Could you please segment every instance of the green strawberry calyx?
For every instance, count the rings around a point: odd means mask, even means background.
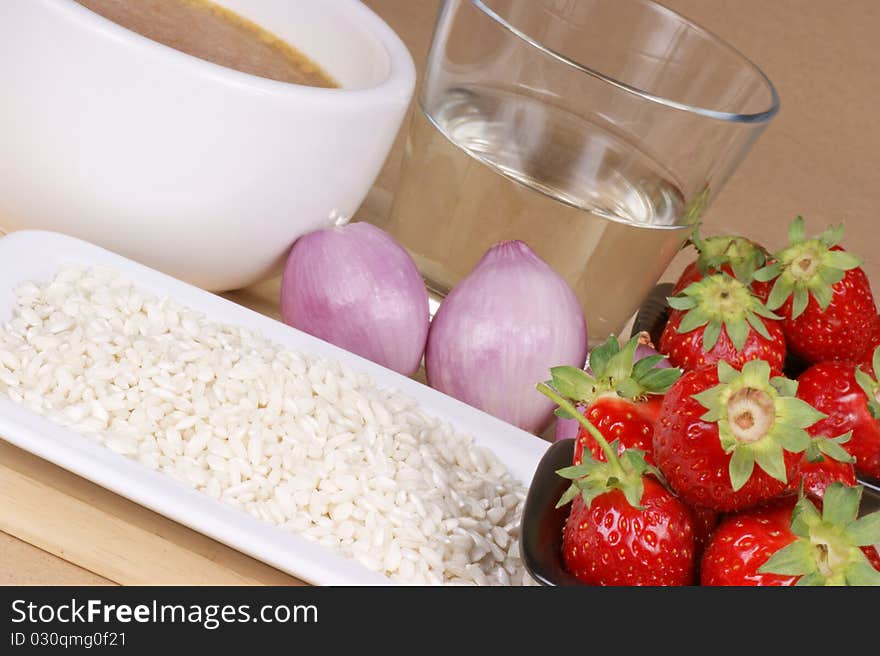
[[[737,352],[741,353],[752,329],[767,340],[773,339],[761,317],[776,320],[781,318],[768,309],[751,291],[745,284],[725,273],[718,273],[691,284],[678,296],[667,298],[669,306],[684,313],[676,332],[684,334],[703,328],[702,347],[706,353],[716,346],[723,327]]]
[[[809,239],[805,238],[804,219],[798,215],[789,227],[789,246],[774,255],[774,262],[755,272],[755,279],[764,282],[775,281],[767,301],[767,307],[772,310],[779,309],[791,296],[792,300],[791,318],[795,319],[805,311],[811,294],[823,312],[828,308],[833,297],[833,286],[843,280],[847,271],[857,268],[863,263],[860,258],[848,252],[834,248],[843,237],[844,229],[842,225],[830,226],[820,235]]]
[[[704,276],[720,271],[723,266],[728,265],[733,272],[735,278],[747,284],[753,280],[754,273],[765,265],[767,260],[767,254],[765,250],[753,241],[740,236],[715,236],[704,238],[699,234],[699,225],[694,230],[690,240],[699,253],[696,263],[697,268]]]
[[[758,572],[800,577],[795,584],[799,586],[823,585],[880,586],[880,572],[874,568],[861,548],[880,544],[880,511],[859,517],[859,510],[863,489],[861,485],[849,486],[836,482],[828,486],[823,497],[821,513],[814,503],[802,494],[792,512],[791,530],[797,537],[793,542],[777,551],[759,568]]]
[[[622,348],[614,336],[592,350],[589,359],[591,374],[577,367],[563,366],[551,368],[552,386],[563,396],[579,404],[590,404],[599,397],[610,393],[629,400],[639,400],[653,394],[663,395],[681,375],[681,370],[674,368],[662,368],[657,365],[667,356],[653,355],[634,362],[635,352],[640,343],[645,343],[645,333],[633,336]]]
[[[557,414],[563,417],[576,419],[591,435],[597,442],[606,458],[605,462],[600,461],[592,456],[588,451],[584,451],[582,464],[564,468],[557,471],[558,476],[573,481],[557,503],[556,508],[562,507],[580,494],[588,509],[595,498],[613,490],[620,490],[629,504],[636,509],[642,509],[641,501],[644,491],[643,475],[650,473],[662,481],[662,476],[656,468],[646,462],[644,451],[632,448],[625,449],[618,457],[618,441],[608,442],[595,425],[579,412],[572,400],[568,399],[551,386],[549,382],[537,384],[537,390],[552,400],[559,406]]]
[[[802,453],[811,446],[811,438],[805,429],[827,416],[800,399],[796,398],[797,382],[781,376],[770,378],[770,365],[762,359],[746,362],[740,372],[724,361],[718,363],[719,384],[693,396],[706,410],[701,420],[716,423],[721,446],[726,454],[730,454],[729,477],[733,490],[738,491],[751,477],[756,465],[774,479],[787,483],[784,452]]]
[[[824,461],[828,458],[846,463],[854,463],[855,459],[842,445],[848,442],[852,436],[852,430],[842,435],[832,438],[824,436],[814,436],[805,452],[805,456],[808,462],[815,463]]]
[[[880,345],[874,350],[872,362],[873,376],[861,369],[858,365],[855,369],[855,378],[858,384],[864,392],[867,398],[867,404],[869,412],[875,420],[880,419],[880,381],[880,350]]]
[[[646,473],[659,474],[656,470],[646,462],[644,450],[629,448],[622,453],[616,465],[598,460],[588,453],[584,454],[582,464],[564,468],[555,472],[561,477],[572,481],[557,503],[556,508],[564,506],[580,493],[585,505],[589,508],[595,498],[615,489],[620,490],[630,505],[637,509],[643,509],[641,502],[644,491],[643,477]],[[617,439],[610,446],[617,449]]]

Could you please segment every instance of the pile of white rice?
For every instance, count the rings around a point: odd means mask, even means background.
[[[298,533],[403,583],[528,584],[518,553],[519,519],[526,491],[491,452],[420,409],[413,400],[395,391],[376,387],[369,378],[339,363],[288,350],[249,331],[215,322],[175,301],[146,294],[111,270],[66,267],[49,283],[28,282],[18,287],[15,315],[0,331],[0,392],[20,404],[169,476],[272,524]]]

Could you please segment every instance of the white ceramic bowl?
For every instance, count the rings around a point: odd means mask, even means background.
[[[351,216],[369,191],[391,147],[413,93],[415,74],[412,58],[400,39],[382,20],[357,0],[217,0],[223,5],[265,27],[311,57],[340,83],[341,89],[322,89],[282,83],[228,69],[174,50],[118,26],[70,0],[30,0],[4,4],[0,28],[4,53],[0,60],[0,83],[5,99],[0,105],[0,227],[9,230],[32,228],[55,230],[90,241],[212,291],[241,288],[276,273],[289,246],[299,235]]]

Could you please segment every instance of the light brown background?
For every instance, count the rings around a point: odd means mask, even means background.
[[[783,109],[706,215],[707,232],[739,231],[775,248],[784,243],[786,224],[799,212],[807,218],[808,228],[816,232],[828,222],[846,221],[848,233],[844,243],[864,257],[866,270],[872,281],[880,281],[880,239],[876,215],[880,202],[880,129],[875,122],[880,98],[880,50],[875,46],[880,22],[880,0],[669,0],[665,3],[723,37],[753,59],[778,86]],[[67,561],[83,562],[56,543],[53,555],[0,531],[0,584],[95,584],[107,580]],[[404,38],[421,72],[428,48],[439,0],[366,0]],[[363,217],[387,210],[399,166],[402,135],[363,210]],[[249,303],[272,314],[272,285],[256,291]],[[206,559],[223,560],[220,546],[203,546]],[[666,277],[674,276],[684,263],[684,255],[671,265]],[[42,518],[34,517],[33,534],[39,536]],[[209,541],[190,536],[191,544],[208,545]],[[119,499],[119,512],[135,513]],[[148,522],[144,513],[143,526],[165,526]],[[165,527],[168,532],[181,532],[180,527]],[[74,527],[87,532],[90,527]]]

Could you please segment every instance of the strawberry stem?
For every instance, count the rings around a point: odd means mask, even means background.
[[[550,387],[544,383],[538,383],[537,390],[555,402],[561,408],[578,421],[590,434],[594,438],[601,448],[606,457],[607,462],[613,467],[616,473],[623,474],[616,452],[610,445],[598,429],[570,402]]]

